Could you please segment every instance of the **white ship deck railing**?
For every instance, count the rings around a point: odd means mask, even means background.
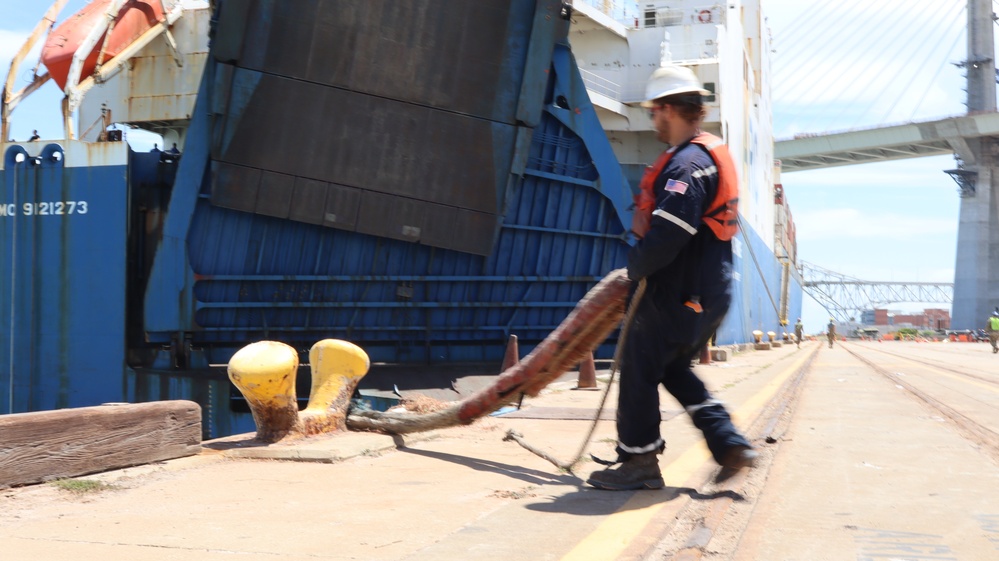
[[[619,103],[629,103],[638,102],[644,99],[644,83],[625,85],[620,84],[596,72],[579,68],[582,79],[587,90],[604,96]],[[688,66],[718,63],[717,52],[710,52],[705,50],[700,58],[694,58],[672,59],[673,64]]]
[[[615,101],[622,102],[622,86],[591,71],[580,68],[580,73],[587,90],[598,93]]]
[[[726,5],[722,3],[708,3],[696,5],[678,7],[662,6],[653,8],[647,2],[643,5],[636,1],[612,0],[575,0],[576,4],[586,4],[598,10],[622,24],[633,29],[701,24],[723,24],[726,13]]]

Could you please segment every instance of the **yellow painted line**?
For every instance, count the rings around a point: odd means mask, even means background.
[[[560,560],[565,561],[580,561],[617,559],[653,518],[666,504],[655,492],[636,492],[619,510],[609,516]],[[701,441],[699,445],[689,447],[675,460],[666,465],[663,471],[665,484],[671,487],[681,487],[700,466],[711,458],[705,443]],[[778,390],[791,375],[795,373],[808,358],[807,353],[774,378],[736,410],[730,413],[737,425],[739,419],[759,410]]]

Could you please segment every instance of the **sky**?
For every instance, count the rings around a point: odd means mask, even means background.
[[[966,58],[966,0],[879,0],[875,3],[862,1],[761,0],[773,38],[773,97],[775,134],[780,139],[808,132],[837,131],[945,117],[965,113],[964,76],[954,64]],[[956,183],[942,171],[957,166],[949,155],[781,174],[782,183],[795,221],[800,260],[862,280],[902,282],[953,282],[960,200]],[[807,332],[821,331],[830,315],[806,293],[802,315]],[[947,303],[902,303],[886,306],[891,310],[910,312],[930,307],[950,309]]]
[[[773,38],[772,82],[775,136],[785,139],[799,133],[833,131],[936,118],[964,113],[964,77],[954,63],[966,58],[964,0],[837,0],[760,0]],[[956,166],[951,155],[783,174],[782,183],[796,224],[799,259],[855,278],[874,281],[953,282],[959,211],[957,184],[942,171]],[[60,111],[61,91],[50,81],[18,106],[12,116],[11,138],[25,141],[36,128],[43,139],[63,138]],[[0,24],[0,66],[5,77],[11,60],[50,2],[27,2],[12,10],[13,0],[1,0],[5,6]],[[830,314],[806,294],[802,316],[807,332],[821,332]],[[156,139],[126,130],[126,138],[135,150],[148,150]],[[942,303],[898,303],[887,307],[903,312],[950,306]],[[37,54],[28,57],[17,77],[16,90],[28,83]],[[87,0],[69,0],[58,21],[82,7]]]

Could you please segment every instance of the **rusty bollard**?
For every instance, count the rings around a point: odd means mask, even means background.
[[[248,345],[237,351],[229,361],[228,370],[229,378],[247,400],[257,427],[257,439],[269,443],[275,442],[290,434],[302,434],[302,427],[298,412],[295,384],[299,362],[297,350],[286,344],[272,341],[260,341]]]
[[[307,408],[301,412],[300,416],[306,434],[311,435],[342,430],[346,429],[346,419],[351,397],[359,382],[370,368],[370,360],[366,352],[356,345],[342,340],[326,339],[316,343],[311,349],[309,356],[312,379],[310,398]]]
[[[247,400],[257,427],[257,439],[269,443],[277,442],[285,437],[311,435],[344,430],[351,397],[359,381],[367,372],[370,366],[368,355],[358,346],[345,341],[327,339],[318,342],[311,348],[309,357],[312,376],[312,382],[308,406],[302,412],[298,410],[295,383],[299,363],[297,351],[284,343],[269,341],[255,342],[241,349],[230,359],[228,370],[230,379]]]

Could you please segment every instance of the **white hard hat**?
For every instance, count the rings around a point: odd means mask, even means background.
[[[678,66],[664,66],[655,70],[647,81],[644,100],[640,105],[644,107],[652,107],[654,100],[671,95],[686,93],[696,93],[702,95],[710,95],[710,91],[704,89],[692,70],[688,67]]]

